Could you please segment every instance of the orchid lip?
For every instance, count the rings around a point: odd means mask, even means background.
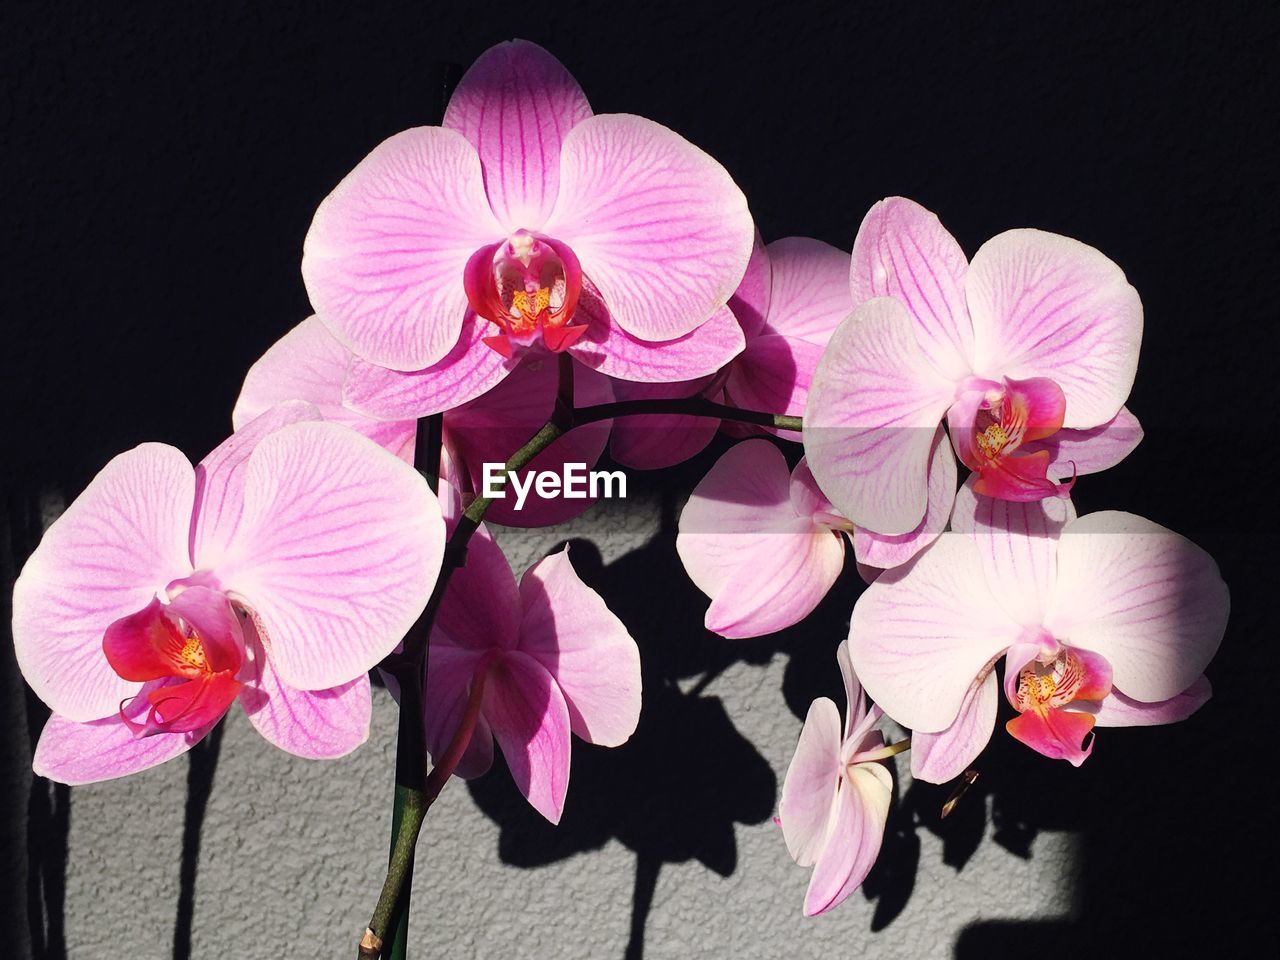
[[[1044,755],[1054,759],[1065,759],[1078,767],[1090,754],[1093,746],[1094,708],[1112,692],[1112,673],[1110,663],[1099,655],[1080,648],[1062,645],[1050,656],[1050,649],[1042,644],[1041,652],[1018,671],[1016,688],[1011,697],[1019,715],[1005,725],[1012,736]]]
[[[477,315],[494,324],[498,332],[483,339],[486,344],[508,358],[513,356],[517,347],[526,348],[539,340],[554,353],[568,348],[585,330],[585,324],[572,324],[583,283],[581,267],[571,248],[557,240],[522,229],[503,240],[482,247],[473,254],[464,269],[464,285],[469,303]]]
[[[953,444],[961,461],[978,475],[975,491],[983,495],[1014,501],[1033,501],[1069,493],[1071,484],[1059,485],[1047,477],[1051,457],[1044,450],[1031,452],[1022,449],[1026,444],[1053,436],[1062,428],[1066,407],[1065,395],[1057,383],[1045,377],[1017,380],[1006,377],[1001,383],[971,376],[958,385],[957,397],[947,415]]]
[[[244,663],[244,642],[237,617],[225,595],[201,585],[179,590],[167,605],[157,598],[139,612],[116,621],[105,632],[102,650],[111,668],[123,679],[145,684],[142,692],[120,703],[119,717],[137,738],[162,733],[188,733],[216,722],[239,694],[243,684],[236,678]],[[131,716],[130,704],[140,696],[148,703],[141,723]]]

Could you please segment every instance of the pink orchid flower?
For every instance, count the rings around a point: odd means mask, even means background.
[[[1010,230],[984,243],[971,263],[933,214],[908,199],[890,198],[875,205],[865,218],[854,245],[850,280],[856,311],[833,336],[814,377],[806,412],[805,449],[816,478],[840,509],[856,523],[885,534],[902,534],[916,527],[925,511],[928,467],[937,427],[945,419],[956,454],[977,476],[977,493],[1013,501],[1067,495],[1071,485],[1054,482],[1113,466],[1142,438],[1137,422],[1123,407],[1134,380],[1143,321],[1140,299],[1117,266],[1093,248],[1072,239],[1036,230]]]
[[[250,368],[233,412],[233,424],[238,428],[275,405],[292,399],[313,403],[325,418],[348,425],[411,464],[414,456],[416,420],[379,421],[343,405],[342,392],[345,374],[355,357],[313,316],[289,331]],[[485,463],[503,463],[546,422],[552,414],[559,386],[555,358],[530,354],[503,381],[483,395],[449,410],[443,417],[442,473],[455,487],[481,491]],[[582,463],[590,470],[602,455],[610,433],[611,421],[601,421],[579,427],[553,443],[520,472],[521,477],[542,469],[560,473],[565,463]],[[512,495],[494,502],[487,514],[491,520],[511,526],[531,527],[563,522],[583,512],[593,501],[589,498],[542,497],[530,486],[522,509],[516,509]],[[575,374],[575,402],[580,406],[610,402],[614,397],[609,379],[584,367]]]
[[[814,866],[804,905],[805,916],[816,916],[842,903],[863,881],[879,854],[892,795],[892,776],[882,760],[889,755],[880,733],[872,729],[882,716],[879,707],[866,710],[860,685],[850,662],[847,643],[842,643],[837,655],[845,687],[848,708],[842,729],[839,708],[828,698],[819,698],[811,704],[783,785],[778,818],[789,853],[800,866]]]
[[[302,271],[315,310],[341,343],[360,357],[348,374],[348,399],[359,409],[382,419],[407,419],[449,409],[494,387],[526,351],[564,352],[610,376],[641,381],[686,380],[712,373],[743,348],[742,333],[725,305],[742,276],[750,254],[753,227],[744,196],[720,165],[673,132],[649,120],[629,115],[594,115],[576,81],[554,57],[533,43],[514,41],[492,47],[468,70],[451,98],[441,127],[419,127],[394,135],[374,149],[321,204],[306,239]]]
[[[1155,523],[1128,513],[1105,511],[1076,518],[1069,500],[1014,502],[976,496],[972,478],[958,494],[952,529],[909,565],[886,573],[859,598],[854,610],[849,641],[851,656],[869,692],[891,717],[912,729],[912,770],[921,779],[941,783],[963,772],[989,741],[999,703],[994,665],[1005,658],[1004,692],[1018,714],[1006,727],[1013,736],[1047,756],[1080,765],[1092,752],[1094,727],[1169,723],[1191,715],[1211,694],[1203,672],[1219,646],[1227,620],[1230,596],[1211,557],[1195,544]]]
[[[745,276],[728,305],[742,329],[747,347],[716,374],[689,381],[665,383],[617,382],[614,388],[619,400],[704,396],[746,409],[797,416],[803,414],[810,385],[822,352],[833,333],[853,308],[848,281],[849,255],[826,243],[806,237],[789,237],[764,245],[757,235]],[[647,415],[617,420],[610,441],[610,452],[617,462],[638,469],[657,469],[685,461],[703,450],[722,426],[715,418],[666,415]],[[741,436],[774,431],[725,422],[725,432]],[[779,435],[798,440],[798,435],[784,432]]]
[[[453,573],[430,639],[425,697],[425,720],[428,750],[438,760],[466,723],[475,724],[455,772],[466,780],[482,775],[491,765],[495,739],[521,792],[538,812],[555,824],[562,815],[570,773],[571,733],[590,743],[616,747],[628,740],[637,725],[642,698],[639,650],[623,624],[608,609],[600,596],[580,581],[569,560],[567,548],[530,566],[518,584],[504,555],[483,527],[470,540],[465,566]]]
[[[790,472],[782,452],[769,440],[751,439],[737,444],[722,456],[694,490],[681,513],[676,548],[692,581],[713,600],[705,616],[706,629],[734,639],[767,635],[798,623],[814,610],[833,585],[843,568],[846,536],[852,542],[858,562],[867,567],[886,568],[904,562],[938,536],[946,526],[956,474],[941,468],[935,471],[930,512],[917,531],[904,537],[886,538],[857,528],[839,513],[819,489],[804,459]]]
[[[296,402],[275,408],[229,438],[194,469],[178,449],[147,443],[114,458],[46,533],[15,585],[13,631],[18,662],[29,684],[54,713],[42,733],[33,763],[36,773],[73,785],[127,775],[180,755],[205,736],[237,698],[263,737],[293,754],[315,758],[344,755],[367,738],[370,706],[368,670],[390,652],[423,609],[440,568],[445,533],[439,506],[422,478],[410,467],[343,425],[319,421],[315,407]]]

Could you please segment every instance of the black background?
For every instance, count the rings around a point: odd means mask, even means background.
[[[1022,825],[1084,832],[1081,916],[1074,923],[978,926],[964,932],[958,956],[1002,955],[1016,947],[1050,955],[1160,949],[1175,957],[1275,943],[1272,771],[1280,632],[1272,612],[1277,583],[1273,409],[1277,304],[1277,23],[1270,3],[771,4],[654,2],[633,6],[579,2],[307,5],[280,1],[270,4],[7,4],[0,16],[3,271],[0,478],[10,510],[45,488],[75,494],[113,454],[148,439],[172,442],[196,459],[223,439],[244,369],[309,309],[298,269],[302,240],[317,202],[380,139],[409,126],[438,122],[449,63],[464,67],[492,43],[517,35],[547,45],[577,77],[597,112],[637,112],[674,128],[718,158],[744,187],[765,240],[802,233],[848,248],[866,208],[885,195],[906,194],[936,211],[969,253],[1007,227],[1038,226],[1092,243],[1122,266],[1144,300],[1147,327],[1131,406],[1147,428],[1147,441],[1118,469],[1078,484],[1079,507],[1132,509],[1191,536],[1216,555],[1233,593],[1232,625],[1210,673],[1217,695],[1192,722],[1167,729],[1113,732],[1079,773],[1018,759],[992,790],[1021,791]],[[687,486],[707,463],[645,482]],[[894,937],[893,923],[852,952]],[[814,694],[798,680],[797,706]]]

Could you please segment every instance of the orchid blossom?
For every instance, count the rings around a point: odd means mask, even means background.
[[[1137,422],[1123,406],[1134,380],[1143,323],[1141,302],[1119,268],[1091,246],[1038,230],[1009,230],[984,243],[971,262],[933,214],[909,200],[893,197],[875,205],[864,220],[854,245],[850,282],[856,309],[835,333],[816,371],[806,410],[805,450],[818,482],[844,514],[856,523],[885,534],[902,534],[917,527],[926,509],[929,465],[938,427],[945,419],[956,454],[977,476],[976,491],[982,495],[1021,501],[1068,495],[1071,477],[1107,468],[1123,458],[1142,437]]]
[[[854,609],[849,640],[851,657],[871,696],[894,719],[912,729],[912,771],[918,778],[941,783],[961,773],[987,744],[997,712],[996,662],[1004,658],[1004,693],[1018,715],[1006,725],[1010,734],[1045,755],[1080,765],[1092,752],[1094,727],[1169,723],[1188,716],[1207,700],[1211,690],[1202,673],[1219,646],[1227,620],[1230,596],[1211,557],[1192,542],[1150,521],[1127,513],[1104,511],[1076,518],[1069,500],[1013,502],[977,496],[972,478],[957,497],[952,529],[908,565],[886,573],[860,597]]]
[[[681,514],[676,546],[684,566],[696,586],[713,599],[704,619],[707,629],[733,639],[769,634],[798,623],[817,607],[843,569],[846,537],[853,543],[856,560],[866,568],[892,567],[907,560],[939,535],[945,526],[956,475],[940,468],[934,472],[933,505],[920,530],[904,537],[887,538],[856,528],[822,495],[804,459],[790,472],[781,451],[769,440],[749,438],[727,451],[695,488]]]
[[[579,579],[569,560],[567,548],[532,565],[517,583],[503,552],[483,527],[470,540],[466,562],[451,578],[431,636],[425,694],[427,744],[432,757],[439,759],[459,733],[470,738],[455,773],[469,780],[489,770],[496,739],[519,790],[539,813],[555,824],[562,815],[570,772],[571,732],[590,743],[617,747],[634,733],[641,704],[640,660],[636,643],[598,595]]]
[[[73,785],[127,775],[177,756],[201,740],[238,698],[256,729],[270,742],[301,757],[333,757],[348,753],[367,738],[370,710],[369,669],[390,652],[424,608],[440,568],[445,530],[437,501],[421,477],[407,465],[343,425],[322,422],[313,405],[292,402],[272,409],[233,435],[194,468],[173,446],[146,444],[115,457],[51,527],[26,564],[15,586],[13,630],[19,666],[35,693],[54,710],[36,749],[33,766],[38,774]]]
[[[614,389],[619,399],[661,399],[703,396],[741,408],[800,416],[821,354],[832,334],[853,308],[848,285],[848,254],[828,244],[807,237],[787,237],[764,246],[758,235],[743,279],[728,304],[743,331],[747,347],[717,374],[685,382],[653,383],[615,382]],[[657,469],[685,461],[705,448],[719,429],[745,437],[765,429],[726,422],[722,425],[715,418],[678,415],[644,415],[617,420],[610,441],[610,452],[619,463],[639,469]],[[789,439],[799,439],[798,435],[782,433]]]
[[[487,50],[464,75],[447,106],[442,126],[409,129],[384,141],[343,180],[318,209],[306,239],[302,270],[315,311],[339,341],[356,355],[344,387],[348,404],[379,419],[401,420],[450,409],[491,389],[529,352],[568,352],[582,363],[609,376],[638,381],[688,380],[715,372],[743,348],[742,332],[725,304],[744,274],[754,231],[744,196],[721,165],[673,132],[650,120],[628,115],[594,115],[576,81],[554,57],[533,43],[512,40]]]
[[[800,866],[814,866],[804,904],[805,916],[815,916],[840,904],[862,883],[879,854],[892,795],[892,776],[884,761],[895,749],[884,745],[882,735],[873,728],[882,716],[879,707],[865,708],[861,687],[852,667],[846,642],[840,645],[837,655],[845,687],[847,706],[843,729],[838,708],[828,697],[819,698],[811,704],[783,785],[777,818],[789,852]]]

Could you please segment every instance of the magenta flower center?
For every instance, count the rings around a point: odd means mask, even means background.
[[[137,737],[166,732],[188,732],[207,726],[220,718],[243,687],[237,676],[244,662],[243,641],[236,616],[223,596],[201,588],[200,593],[219,597],[222,608],[212,604],[216,616],[207,619],[216,626],[202,629],[193,620],[156,600],[138,613],[118,620],[109,627],[103,639],[103,652],[111,667],[122,679],[147,684],[139,694],[148,706],[140,711],[131,705],[136,697],[121,704],[120,715]]]
[[[551,351],[562,351],[586,330],[584,324],[571,325],[582,288],[582,273],[576,257],[568,246],[551,238],[520,230],[506,240],[483,247],[472,256],[465,270],[464,281],[469,302],[476,314],[494,324],[499,329],[495,335],[485,338],[485,343],[505,356],[512,357],[516,346],[528,346],[540,339]]]
[[[1006,728],[1012,736],[1048,757],[1068,760],[1078,766],[1092,750],[1092,735],[1095,719],[1090,710],[1078,708],[1081,702],[1101,703],[1112,692],[1112,671],[1109,662],[1098,654],[1083,649],[1061,646],[1033,660],[1019,671],[1016,692],[1011,696],[1020,715],[1007,723]],[[1064,709],[1075,703],[1078,709]]]
[[[1051,379],[1037,378],[1020,381],[1006,378],[1000,383],[975,377],[961,385],[958,398],[948,415],[954,444],[961,461],[979,475],[975,489],[979,494],[1010,500],[1037,500],[1049,496],[1063,496],[1071,486],[1060,487],[1046,476],[1051,456],[1044,450],[1030,451],[1023,449],[1025,445],[1051,437],[1062,428],[1065,412],[1065,399],[1061,388]]]

